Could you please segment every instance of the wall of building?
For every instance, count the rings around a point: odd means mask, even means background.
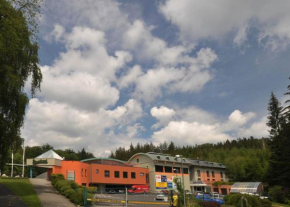
[[[116,166],[97,164],[91,164],[91,183],[110,184],[127,184],[125,185],[142,184],[142,185],[149,184],[146,180],[146,174],[149,174],[149,169],[145,168],[130,167],[122,166]],[[119,177],[115,177],[115,172],[119,172]],[[135,178],[131,178],[131,173],[135,173]],[[127,172],[127,178],[124,178],[124,174],[122,173]],[[109,172],[109,178],[107,172],[105,175],[105,171]]]

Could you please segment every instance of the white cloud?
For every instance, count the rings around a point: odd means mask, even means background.
[[[228,118],[228,121],[226,123],[222,124],[220,128],[223,130],[221,131],[229,131],[237,129],[237,128],[242,126],[246,124],[249,120],[255,117],[255,113],[251,112],[249,112],[244,114],[243,115],[241,111],[237,110],[233,111]]]
[[[169,21],[178,26],[181,34],[181,38],[185,40],[197,40],[206,38],[217,39],[223,38],[231,32],[236,31],[236,36],[233,41],[238,45],[247,40],[247,31],[249,27],[253,27],[258,28],[260,40],[263,39],[267,42],[266,45],[271,46],[273,50],[279,47],[284,47],[289,44],[290,38],[290,15],[289,11],[290,7],[289,1],[285,0],[278,1],[279,3],[270,0],[242,1],[220,0],[214,2],[207,0],[203,1],[191,0],[177,1],[179,0],[170,0],[160,5],[160,11]]]
[[[157,127],[163,126],[169,123],[174,115],[175,115],[175,111],[164,106],[162,106],[159,108],[155,107],[151,108],[150,112],[153,117],[155,117],[158,121],[159,122],[155,124],[151,127],[154,128],[159,128]]]
[[[240,137],[248,137],[252,136],[256,138],[269,137],[269,128],[266,124],[267,122],[267,118],[266,116],[262,118],[259,121],[252,123],[250,127],[248,128],[243,128],[239,129],[237,135]]]
[[[137,135],[139,131],[143,129],[141,125],[134,122],[143,116],[143,112],[140,103],[132,99],[122,106],[120,106],[113,110],[107,110],[101,109],[95,112],[89,112],[73,108],[69,105],[55,102],[41,102],[35,98],[30,100],[29,107],[26,116],[24,127],[22,130],[22,135],[30,145],[39,145],[48,143],[56,148],[71,148],[80,150],[83,147],[90,150],[95,153],[96,156],[102,154],[108,149],[113,150],[121,145],[122,146],[128,146],[132,142],[144,142],[133,135],[133,129],[135,126],[135,135]],[[123,130],[119,128],[124,125],[131,126],[131,130],[127,129]],[[121,136],[123,140],[119,140]]]
[[[195,122],[190,123],[188,122],[183,121],[179,122],[172,121],[165,127],[159,131],[155,132],[154,133],[152,137],[153,141],[156,143],[161,143],[165,141],[169,142],[172,141],[178,145],[187,145],[187,144],[191,145],[207,143],[214,143],[222,141],[225,141],[232,138],[228,134],[222,133],[217,130],[215,125],[206,125]]]

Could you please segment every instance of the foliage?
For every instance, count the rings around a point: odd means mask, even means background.
[[[268,194],[270,199],[275,202],[282,203],[286,203],[286,200],[287,198],[290,199],[290,194],[289,189],[283,189],[283,187],[281,186],[276,186],[269,188],[269,190]]]
[[[267,126],[269,126],[271,128],[269,132],[272,137],[277,136],[282,128],[283,123],[284,125],[285,120],[282,114],[283,107],[282,107],[280,103],[272,91],[271,94],[268,106],[269,116],[267,117],[268,119]]]
[[[261,207],[261,200],[258,196],[254,196],[243,194],[231,194],[227,195],[225,199],[224,199],[227,205],[233,205],[239,207],[241,207],[242,205],[242,198],[245,198],[247,200],[249,207]],[[244,200],[243,200],[243,206],[247,206],[246,205],[246,201]]]
[[[53,186],[55,186],[58,181],[63,180],[64,180],[64,176],[61,174],[51,174],[50,179],[52,183]]]
[[[261,199],[261,207],[271,207],[272,206],[272,202],[268,199]]]
[[[180,178],[175,177],[173,180],[173,181],[176,185],[176,188],[178,192],[178,202],[177,206],[180,207],[184,206],[184,189],[181,182]],[[187,204],[187,201],[186,202]]]
[[[76,191],[70,188],[66,190],[65,190],[63,194],[64,195],[68,198],[70,197],[70,195],[75,193]]]
[[[15,179],[6,179],[0,178],[0,183],[9,189],[23,200],[27,205],[27,206],[36,207],[40,207],[41,205],[40,201],[32,185],[29,180],[30,179],[19,179],[21,178]]]
[[[285,104],[289,104],[283,108],[283,115],[284,115],[287,122],[288,123],[290,123],[290,107],[289,102],[290,104],[290,99],[289,99],[285,101]],[[287,90],[288,88],[288,92],[285,93],[285,95],[290,95],[290,85],[288,85]],[[290,77],[289,78],[290,80]]]
[[[18,3],[24,2],[24,0],[14,1],[0,0],[0,24],[1,26],[0,33],[0,114],[0,168],[2,172],[7,159],[9,149],[15,150],[20,148],[22,141],[20,134],[20,129],[22,126],[25,113],[25,109],[29,101],[27,94],[23,90],[25,84],[29,77],[31,77],[31,94],[34,95],[36,90],[40,88],[40,84],[42,80],[42,76],[41,71],[38,65],[38,47],[37,43],[31,41],[34,33],[30,23],[31,21],[26,18],[25,14],[32,14],[31,19],[32,21],[38,11],[34,9],[36,5],[40,5],[38,0],[31,1],[30,4],[25,4],[25,7],[17,7]]]

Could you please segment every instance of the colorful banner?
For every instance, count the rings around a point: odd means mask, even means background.
[[[156,182],[161,182],[161,175],[157,175],[155,176]]]
[[[75,181],[75,171],[71,170],[67,170],[67,180],[70,180]]]
[[[167,176],[166,175],[162,175],[161,178],[161,182],[167,182]]]
[[[167,183],[165,182],[156,182],[156,189],[167,189]]]

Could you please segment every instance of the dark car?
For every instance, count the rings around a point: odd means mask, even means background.
[[[197,194],[196,199],[210,202],[215,202],[221,204],[221,205],[224,204],[224,201],[220,199],[218,199],[212,198],[209,194],[206,194],[202,195],[198,195]]]

